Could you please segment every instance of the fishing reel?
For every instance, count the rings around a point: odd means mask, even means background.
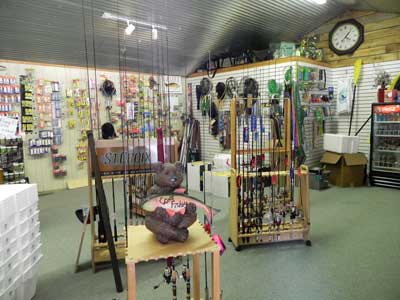
[[[171,283],[173,268],[172,266],[166,266],[163,273],[163,280],[158,284],[154,286],[153,285],[153,289],[158,289],[161,285],[161,284],[165,282],[166,284],[170,284]]]

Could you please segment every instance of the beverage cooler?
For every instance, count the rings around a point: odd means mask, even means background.
[[[396,188],[400,189],[400,104],[392,103],[377,103],[372,105],[371,145],[370,154],[370,181],[371,185]]]

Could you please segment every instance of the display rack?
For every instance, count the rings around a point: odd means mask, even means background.
[[[21,137],[14,138],[0,138],[0,168],[3,174],[3,180],[5,184],[22,183],[27,183],[27,179],[25,176],[24,166],[23,147],[23,142]]]
[[[125,179],[128,189],[128,201],[126,214],[125,225],[122,229],[118,230],[116,224],[117,217],[114,211],[110,216],[111,222],[114,222],[113,231],[113,236],[117,260],[125,259],[127,242],[125,229],[131,222],[133,214],[144,215],[143,211],[139,207],[140,195],[149,189],[153,183],[153,178],[154,174],[151,168],[151,163],[157,162],[157,155],[156,151],[157,145],[155,138],[153,142],[147,142],[140,144],[139,140],[135,140],[135,147],[129,146],[129,154],[139,153],[147,153],[151,150],[153,156],[149,155],[150,161],[129,164],[125,170],[123,159],[114,164],[110,164],[104,163],[104,155],[110,154],[121,155],[125,152],[128,147],[123,145],[122,140],[100,140],[96,141],[95,146],[96,156],[99,163],[100,175],[102,181],[111,181]],[[94,208],[95,204],[94,198],[96,195],[93,188],[93,171],[89,162],[88,167],[88,188],[89,193],[88,206],[90,212],[85,221],[76,263],[76,270],[78,270],[80,253],[84,236],[86,231],[86,226],[90,223],[91,243],[91,260],[93,272],[96,272],[98,264],[109,262],[111,261],[108,245],[105,239],[103,227],[99,218],[95,218]]]
[[[302,165],[295,170],[293,139],[294,130],[292,131],[293,106],[290,99],[283,99],[283,109],[279,108],[279,100],[275,98],[275,105],[272,100],[253,99],[232,99],[230,108],[231,114],[231,167],[232,165],[230,208],[230,240],[238,251],[245,245],[263,244],[283,241],[304,240],[307,245],[311,245],[308,236],[310,228],[310,220],[308,170],[307,166]],[[298,186],[297,201],[294,200],[295,180]],[[283,125],[283,131],[278,134],[276,124]],[[274,106],[278,106],[274,113]],[[271,118],[273,113],[275,121]],[[249,108],[253,111],[249,114]]]

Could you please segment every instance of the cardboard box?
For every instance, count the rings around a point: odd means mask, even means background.
[[[347,154],[343,154],[332,152],[325,152],[322,157],[320,162],[323,164],[330,173],[328,178],[330,183],[337,186],[346,187],[353,186],[351,187],[362,186],[365,180],[367,160],[366,156],[362,153]]]
[[[356,153],[358,152],[359,142],[359,137],[357,136],[349,136],[338,134],[324,134],[324,138],[323,147],[325,151],[327,151],[339,153]]]

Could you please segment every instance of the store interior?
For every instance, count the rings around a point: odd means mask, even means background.
[[[4,0],[0,5],[0,300],[95,299],[107,300],[168,299],[178,300],[263,299],[375,299],[396,300],[400,299],[400,228],[398,224],[400,204],[400,3],[395,0],[322,0],[244,1],[65,0],[43,1]]]

